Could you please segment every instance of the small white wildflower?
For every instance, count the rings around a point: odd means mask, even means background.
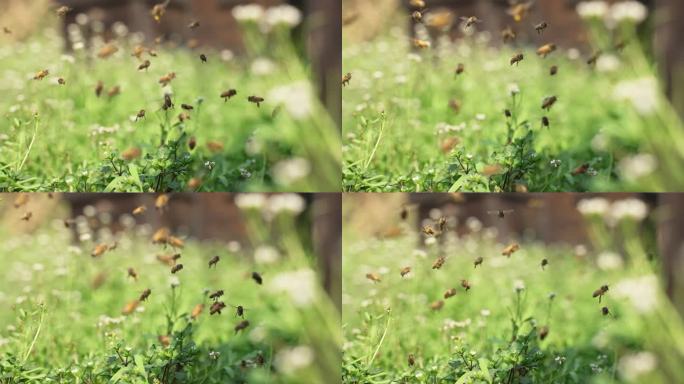
[[[576,5],[576,10],[580,17],[586,19],[599,18],[603,18],[607,14],[608,10],[608,4],[604,1],[582,1]]]
[[[311,365],[314,360],[314,353],[313,349],[307,346],[295,346],[297,347],[281,349],[277,352],[274,359],[274,363],[277,369],[286,375],[290,375],[301,369],[305,368]]]
[[[486,120],[486,115],[481,113],[477,113],[479,114],[476,114],[475,119],[479,121],[483,121]]]
[[[550,161],[550,165],[554,168],[558,168],[561,165],[562,161],[558,159],[554,159]]]
[[[281,194],[275,194],[270,197],[268,201],[268,208],[269,212],[275,215],[282,213],[287,213],[297,215],[301,213],[306,207],[306,203],[301,195],[293,193],[283,193]]]
[[[611,6],[607,16],[608,20],[615,23],[625,22],[640,23],[644,21],[648,15],[648,10],[645,5],[637,1],[623,1],[615,3]]]
[[[274,27],[279,25],[283,25],[289,27],[294,27],[300,24],[302,20],[302,15],[299,9],[293,6],[286,4],[268,8],[264,15],[264,21],[268,27]]]
[[[238,194],[235,198],[235,203],[238,208],[243,209],[260,209],[264,207],[267,200],[265,194],[255,193],[244,193]]]
[[[598,197],[594,197],[596,198],[581,199],[577,205],[577,208],[580,213],[584,215],[605,215],[608,211],[610,204],[608,200],[604,198]]]
[[[559,356],[561,355],[554,357],[554,361],[559,365],[561,365],[565,362],[566,358],[563,356]]]
[[[613,90],[613,97],[617,100],[622,100],[629,101],[640,115],[645,116],[653,114],[658,107],[659,99],[659,92],[657,80],[651,77],[646,77],[637,79],[622,81],[615,86]]]
[[[518,279],[514,281],[513,286],[515,291],[519,293],[525,289],[525,285],[523,280]]]
[[[290,116],[296,120],[303,120],[309,117],[313,114],[314,100],[313,94],[310,83],[306,81],[302,81],[287,85],[275,87],[268,92],[267,99],[275,104],[282,105]]]
[[[283,272],[273,277],[269,285],[270,290],[276,293],[286,293],[294,306],[299,307],[307,307],[314,301],[317,289],[316,273],[310,269],[301,269],[290,272]]]
[[[507,90],[508,93],[511,97],[520,93],[520,89],[518,84],[516,83],[512,83],[508,85]]]
[[[428,237],[424,240],[424,244],[427,246],[431,246],[435,244],[436,244],[437,241],[435,237]]]
[[[251,73],[258,76],[265,76],[273,73],[276,68],[276,64],[272,61],[266,58],[261,57],[255,59],[252,63],[250,69]]]
[[[308,160],[301,158],[290,158],[292,159],[283,160],[275,164],[273,168],[273,177],[276,182],[281,185],[290,185],[303,179],[311,173],[311,165]]]
[[[657,365],[657,361],[656,356],[652,353],[647,351],[643,351],[633,354],[624,356],[620,358],[618,365],[619,372],[621,377],[630,382],[635,381],[638,377],[653,371]]]
[[[264,14],[264,9],[261,5],[255,4],[248,4],[244,5],[240,5],[236,6],[232,9],[232,16],[239,22],[258,22],[263,18]]]
[[[634,308],[638,313],[645,314],[651,312],[657,304],[658,296],[658,281],[656,275],[645,275],[640,277],[625,279],[618,282],[613,289],[617,298],[627,298]]]
[[[466,219],[466,227],[472,232],[478,232],[482,230],[483,226],[482,222],[477,218],[475,217],[470,217]]]
[[[609,72],[613,72],[620,68],[621,63],[618,57],[614,55],[610,54],[605,54],[600,56],[597,60],[596,64],[596,68],[599,72],[603,72],[605,73]]]
[[[217,360],[220,356],[220,352],[216,351],[210,351],[209,354],[209,358],[213,360]]]
[[[235,56],[233,52],[232,51],[228,49],[225,49],[220,52],[220,56],[222,61],[228,62],[233,60]]]
[[[266,245],[261,246],[257,247],[254,253],[254,259],[257,264],[272,264],[277,262],[280,258],[280,254],[278,250],[274,247]]]
[[[645,154],[638,154],[634,156],[625,158],[620,161],[618,165],[618,169],[621,176],[627,181],[634,182],[653,173],[656,169],[658,165],[657,160],[654,155],[643,153]]]
[[[485,317],[489,317],[491,315],[491,311],[488,309],[482,309],[480,312],[481,316]]]
[[[619,221],[627,218],[638,221],[643,220],[648,214],[648,206],[642,200],[635,198],[626,199],[615,201],[611,206],[611,218],[616,221]]]
[[[597,260],[597,266],[602,270],[613,270],[622,268],[624,264],[622,257],[617,253],[605,251],[598,255]]]

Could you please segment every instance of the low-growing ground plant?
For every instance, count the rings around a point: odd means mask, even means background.
[[[341,162],[339,135],[331,118],[316,96],[309,64],[305,64],[291,30],[300,20],[268,17],[247,17],[265,13],[258,5],[237,6],[234,12],[244,31],[246,51],[243,55],[202,47],[179,46],[177,41],[146,41],[143,36],[118,22],[109,31],[85,14],[77,16],[77,22],[68,26],[66,40],[59,31],[53,11],[44,17],[39,32],[17,41],[12,34],[4,34],[0,70],[0,191],[108,191],[113,192],[279,190],[310,191],[339,191]],[[297,9],[275,7],[265,12],[290,14]],[[244,6],[261,12],[245,14]]]
[[[12,230],[16,210],[24,210],[26,206],[12,207],[9,196],[3,196],[3,217],[1,262],[4,266],[0,281],[0,302],[4,309],[0,314],[0,383],[165,383],[326,383],[329,377],[339,377],[340,326],[337,311],[322,287],[309,246],[304,246],[296,218],[303,206],[299,196],[280,195],[273,198],[250,194],[237,196],[251,240],[243,243],[200,242],[177,233],[169,233],[142,222],[140,216],[126,215],[113,224],[108,213],[88,205],[81,216],[64,218],[65,212],[58,213],[50,225],[36,226],[33,233],[18,234]],[[109,226],[125,228],[123,232],[112,233]],[[47,202],[47,198],[34,195],[29,199]]]
[[[343,93],[343,122],[344,191],[462,191],[466,192],[630,190],[649,191],[678,190],[684,183],[678,168],[684,158],[684,126],[658,84],[656,65],[645,53],[644,42],[636,32],[636,26],[646,18],[646,8],[634,1],[606,8],[601,15],[580,11],[586,20],[591,45],[580,49],[556,47],[543,32],[537,33],[533,45],[524,45],[509,37],[501,44],[498,35],[462,23],[463,37],[453,41],[443,29],[430,25],[430,5],[428,0],[423,21],[416,28],[416,39],[411,38],[401,27],[394,27],[371,41],[343,44],[343,66],[347,76]],[[534,27],[530,18],[520,22],[510,21],[513,31]],[[407,14],[394,16],[392,25],[404,26]],[[438,14],[437,21],[452,20],[455,26],[460,20]],[[618,12],[618,7],[632,7],[638,12]]]
[[[684,375],[679,363],[684,355],[684,323],[664,294],[657,258],[652,250],[653,235],[639,223],[648,212],[644,204],[632,199],[611,203],[599,198],[581,202],[579,207],[591,224],[592,244],[575,247],[543,244],[530,237],[501,243],[496,228],[484,227],[478,218],[472,217],[459,227],[458,236],[453,218],[429,220],[423,231],[416,231],[406,222],[377,239],[346,230],[343,251],[343,383],[605,383],[625,382],[644,383],[680,382]],[[527,218],[529,213],[514,212]]]

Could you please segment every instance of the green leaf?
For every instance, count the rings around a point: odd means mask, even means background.
[[[135,364],[138,372],[142,375],[147,379],[147,375],[143,359],[143,356],[137,353],[134,357]]]
[[[466,178],[465,176],[461,176],[450,188],[448,192],[451,193],[459,191],[463,186],[466,180]]]

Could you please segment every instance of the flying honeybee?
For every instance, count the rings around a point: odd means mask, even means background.
[[[147,300],[149,297],[151,293],[151,289],[147,288],[141,294],[138,300],[138,301],[142,302]]]
[[[155,208],[158,210],[162,211],[166,209],[168,205],[170,199],[169,195],[165,194],[161,194],[156,198],[155,203]]]
[[[466,29],[471,27],[472,26],[477,23],[481,23],[483,21],[482,20],[475,16],[472,16],[468,17],[460,17],[460,18],[463,22]]]
[[[178,272],[183,269],[183,264],[175,264],[171,269],[171,273],[174,274]]]
[[[237,91],[234,89],[230,89],[226,91],[225,91],[222,93],[221,93],[220,97],[224,99],[224,103],[225,102],[229,101],[227,100],[237,95]]]
[[[146,48],[142,45],[136,45],[133,49],[131,56],[138,58],[136,59],[141,59],[142,56],[146,50]]]
[[[542,46],[537,49],[537,55],[543,57],[541,58],[546,58],[549,54],[553,53],[556,49],[556,45],[551,43]]]
[[[430,308],[435,311],[442,309],[444,305],[444,301],[443,300],[439,300],[432,303],[431,302]]]
[[[146,70],[150,67],[151,63],[150,60],[145,60],[143,63],[138,66],[138,70]]]
[[[216,141],[207,141],[206,145],[208,149],[212,152],[217,153],[223,151],[224,147],[224,144],[220,142]]]
[[[461,282],[461,286],[466,290],[466,292],[470,290],[472,286],[471,285],[469,281],[465,279],[464,278]]]
[[[596,298],[597,296],[599,299],[599,303],[601,302],[602,296],[606,294],[607,293],[609,289],[608,285],[602,285],[601,287],[593,292],[592,297]]]
[[[122,310],[122,314],[124,315],[128,315],[134,312],[135,310],[138,306],[140,302],[138,300],[134,300],[126,304]]]
[[[400,272],[401,277],[403,277],[410,273],[411,271],[411,267],[409,266],[405,266],[407,267],[402,268]]]
[[[421,49],[425,49],[430,48],[431,44],[429,41],[419,39],[415,38],[417,39],[413,39],[413,45],[417,48]]]
[[[422,9],[426,7],[426,5],[425,1],[421,0],[410,0],[409,3],[410,6],[414,8]]]
[[[587,61],[587,64],[592,67],[594,67],[602,53],[602,51],[598,50],[600,51],[596,51]]]
[[[506,28],[501,31],[501,37],[504,43],[515,40],[517,36],[513,29],[509,26],[506,27]]]
[[[250,325],[249,321],[245,320],[243,320],[234,327],[235,333],[236,334],[243,330],[245,330]]]
[[[461,102],[457,99],[451,99],[448,104],[449,108],[457,114],[460,112],[461,108]]]
[[[342,78],[342,83],[341,81],[342,86],[348,86],[352,78],[352,74],[350,73],[346,73]]]
[[[58,84],[63,85],[67,84],[66,83],[65,79],[61,77],[60,76],[57,80]]]
[[[423,14],[420,10],[416,10],[412,12],[411,17],[414,22],[419,23],[423,21]]]
[[[614,45],[614,49],[619,52],[623,51],[627,44],[624,40],[618,40]]]
[[[166,111],[166,110],[174,108],[174,105],[172,101],[170,93],[169,95],[167,92],[164,96],[164,102],[162,106],[162,109]]]
[[[220,259],[220,258],[217,254],[210,259],[210,260],[208,264],[210,269],[213,265],[215,267],[219,261]]]
[[[58,8],[57,7],[56,13],[59,17],[63,17],[69,12],[73,9],[67,6],[62,6]]]
[[[477,266],[481,266],[483,262],[483,257],[480,256],[476,258],[474,262],[474,268],[477,268]]]
[[[107,43],[99,50],[97,56],[102,59],[106,59],[110,57],[116,53],[119,49],[115,44],[111,43]]]
[[[550,126],[550,121],[548,117],[547,116],[543,116],[541,121],[542,127],[543,128],[549,128]]]
[[[556,102],[557,101],[557,97],[555,96],[550,96],[545,98],[544,97],[542,104],[542,109],[549,111]]]
[[[542,34],[544,30],[548,27],[548,23],[546,22],[541,22],[534,27],[538,34]]]
[[[602,311],[603,316],[606,316],[610,314],[610,312],[608,307],[605,306],[601,308],[601,313]]]
[[[30,220],[32,216],[32,212],[28,211],[21,217],[21,220],[25,221],[29,221]]]
[[[156,22],[160,22],[161,18],[165,13],[167,7],[171,0],[167,0],[162,3],[159,3],[153,6],[152,10],[150,11],[152,16]]]
[[[12,32],[9,28],[5,27],[3,27],[3,32],[6,34],[12,34]]]
[[[141,109],[136,115],[135,121],[137,122],[140,119],[144,118],[146,113],[147,112],[143,109]]]
[[[41,70],[34,75],[33,79],[36,80],[41,80],[48,76],[49,74],[49,70],[47,69],[43,69],[45,70]]]
[[[453,297],[457,294],[457,292],[456,288],[451,288],[446,291],[445,292],[443,296],[445,300],[446,299]]]
[[[439,232],[442,233],[447,229],[447,221],[446,217],[441,217],[438,221],[437,225],[438,223]]]
[[[138,278],[138,274],[135,270],[134,268],[130,267],[127,270],[127,277],[130,277],[137,281]]]
[[[365,277],[375,283],[377,283],[381,282],[381,278],[379,274],[375,273],[367,273]]]
[[[204,308],[204,304],[202,304],[200,303],[195,306],[191,312],[191,317],[194,319],[196,319],[202,312]]]
[[[210,308],[210,315],[218,314],[220,315],[222,310],[226,307],[225,303],[221,301],[217,301],[213,303]]]
[[[252,272],[251,277],[258,285],[262,285],[263,284],[263,280],[262,276],[258,273],[256,272]]]
[[[185,110],[192,110],[195,108],[191,105],[187,104],[181,104],[181,108]]]
[[[110,89],[107,94],[107,95],[110,99],[120,94],[121,90],[120,85],[119,87],[118,85],[111,88]]]
[[[91,254],[92,257],[99,257],[103,255],[108,249],[109,251],[109,247],[110,246],[105,243],[101,243],[97,245],[96,245]]]
[[[184,246],[184,241],[181,239],[177,237],[173,236],[169,236],[168,239],[168,244],[173,247],[176,248],[183,248]]]
[[[190,23],[189,22],[188,28],[190,29],[194,29],[200,26],[200,22],[195,20]]]
[[[558,66],[554,65],[550,68],[550,74],[551,76],[555,76],[558,72]]]
[[[258,108],[263,101],[264,103],[264,98],[262,97],[256,96],[252,95],[254,96],[250,96],[247,98],[248,102],[254,103],[255,104],[256,104]]]
[[[510,257],[511,255],[520,249],[520,248],[519,244],[515,243],[513,243],[504,248],[504,249],[501,254],[504,256]]]
[[[549,327],[547,326],[542,326],[539,331],[539,337],[542,342],[548,335],[549,333]]]
[[[465,65],[462,63],[458,63],[455,72],[455,74],[458,75],[462,74],[465,70]]]
[[[15,208],[18,208],[23,206],[28,203],[29,199],[29,195],[25,193],[19,193],[15,199],[13,204]]]
[[[523,20],[527,15],[533,4],[531,1],[523,3],[515,3],[511,5],[507,11],[508,14],[513,17],[514,21],[519,22]]]
[[[163,86],[167,86],[173,80],[177,77],[176,76],[175,72],[171,72],[161,77],[160,78],[158,82]]]
[[[441,269],[445,262],[445,258],[444,256],[440,256],[433,262],[432,269]]]
[[[141,156],[142,152],[142,150],[138,147],[130,147],[122,152],[121,155],[122,158],[127,161],[130,161],[137,158]]]
[[[490,215],[495,215],[500,219],[506,218],[504,217],[507,215],[509,215],[515,211],[513,209],[509,209],[505,210],[500,209],[498,210],[491,210],[486,212]]]
[[[572,176],[576,176],[587,173],[590,167],[590,165],[589,163],[585,163],[580,165],[571,172]]]
[[[354,12],[343,16],[342,22],[343,26],[347,26],[352,24],[358,20],[361,15],[359,12]]]
[[[408,357],[408,365],[410,366],[414,366],[415,364],[415,356],[413,354],[409,354]]]
[[[400,216],[401,220],[406,220],[408,216],[408,210],[406,206],[407,205],[403,205],[400,212]]]
[[[206,55],[204,54],[200,54],[199,57],[202,62],[202,63],[206,63],[208,60]]]
[[[195,136],[191,136],[189,140],[188,141],[188,147],[191,152],[195,148],[197,143],[196,138]]]
[[[224,291],[222,290],[217,290],[209,295],[209,298],[216,301],[217,300],[222,296],[224,295]]]
[[[134,215],[139,215],[145,212],[147,209],[145,205],[142,205],[137,207],[132,211],[133,216]]]
[[[434,236],[438,233],[429,225],[426,225],[422,227],[422,233],[429,237]]]
[[[98,82],[95,89],[95,93],[97,97],[100,97],[102,93],[104,86],[103,82],[102,81],[98,81]]]
[[[518,65],[524,59],[524,55],[521,53],[519,53],[515,55],[510,59],[510,64],[511,66],[515,64],[516,65]]]
[[[152,242],[156,244],[166,244],[170,235],[170,232],[168,228],[164,227],[163,227],[161,228],[160,228],[154,233],[152,238]]]
[[[540,264],[543,271],[545,268],[549,263],[547,259],[542,259],[541,263]]]

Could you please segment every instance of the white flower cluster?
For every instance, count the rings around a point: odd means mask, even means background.
[[[301,345],[295,347],[282,349],[277,352],[274,361],[275,367],[286,375],[290,375],[301,369],[308,367],[313,363],[315,355],[313,349],[308,346]]]
[[[235,203],[237,207],[243,210],[259,210],[268,217],[272,217],[281,213],[287,213],[297,215],[301,213],[306,208],[306,204],[304,200],[300,195],[292,193],[275,194],[270,196],[259,193],[242,193],[235,196]]]
[[[656,169],[658,165],[657,160],[652,154],[638,154],[634,156],[625,158],[620,161],[618,165],[618,169],[621,176],[627,181],[634,182],[653,173]]]
[[[652,77],[639,78],[639,79],[623,81],[617,84],[613,90],[613,98],[617,100],[622,100],[631,102],[636,111],[642,116],[647,116],[653,114],[658,107],[659,91],[657,80]]]
[[[577,208],[580,213],[586,216],[596,215],[601,216],[609,223],[615,223],[625,219],[632,219],[636,221],[641,221],[648,215],[649,211],[648,206],[642,200],[635,198],[629,198],[615,201],[611,204],[606,198],[596,197],[597,198],[581,199],[577,205]]]
[[[285,111],[294,119],[299,121],[307,119],[313,114],[314,100],[311,84],[307,81],[301,81],[290,84],[279,86],[270,90],[266,98],[276,104],[284,107]]]
[[[316,273],[312,270],[307,268],[289,272],[284,272],[274,276],[269,285],[270,290],[276,293],[285,293],[295,307],[305,307],[312,304],[316,296],[317,283],[316,278]]]
[[[310,163],[307,159],[295,157],[297,158],[294,158],[283,160],[275,164],[273,168],[272,175],[276,183],[287,186],[303,179],[310,174],[312,168]]]
[[[640,23],[644,21],[648,15],[648,9],[642,3],[632,0],[627,1],[623,1],[610,5],[605,1],[581,1],[576,7],[577,13],[584,19],[601,19],[605,22],[607,26],[612,27],[619,23],[624,22]]]
[[[658,281],[656,275],[647,275],[628,279],[620,281],[613,289],[616,297],[628,299],[634,308],[638,313],[645,314],[650,312],[656,307],[658,299]]]
[[[258,4],[247,4],[235,6],[232,10],[232,15],[238,22],[245,23],[251,23],[258,24],[263,30],[267,31],[277,26],[286,26],[291,28],[299,25],[302,21],[302,14],[296,7],[285,4],[272,7],[266,8]]]
[[[618,366],[620,376],[629,382],[634,382],[638,377],[654,370],[657,365],[657,361],[656,357],[653,353],[646,351],[645,351],[623,356],[619,361]]]

